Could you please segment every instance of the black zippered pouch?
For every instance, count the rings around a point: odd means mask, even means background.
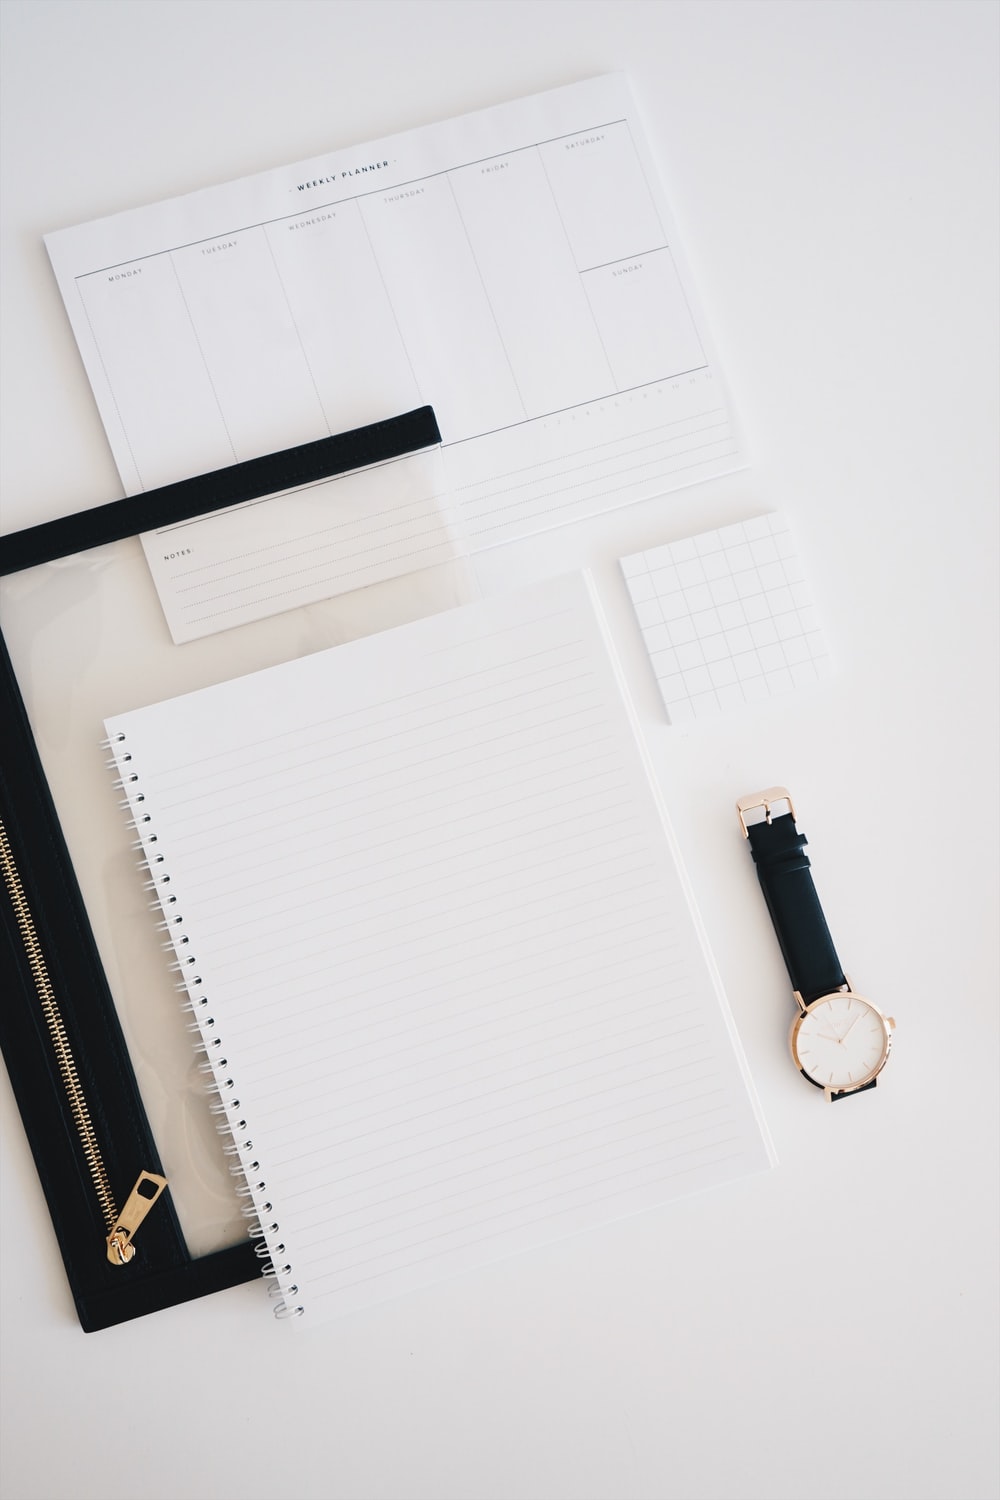
[[[241,1218],[241,1204],[155,928],[131,841],[100,746],[104,715],[396,623],[403,617],[463,602],[461,564],[423,572],[407,567],[381,584],[276,614],[187,646],[169,642],[137,537],[150,532],[436,448],[441,439],[431,407],[391,419],[0,538],[0,607],[5,638],[0,643],[0,978],[0,1044],[46,1199],[81,1325],[90,1332],[258,1277],[262,1267]],[[191,1179],[186,1189],[174,1176],[178,1160]],[[162,1076],[159,1065],[172,1057],[175,1075]],[[323,491],[315,504],[339,504]]]

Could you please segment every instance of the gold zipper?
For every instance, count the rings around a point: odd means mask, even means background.
[[[141,1173],[123,1208],[119,1213],[65,1029],[34,923],[4,825],[0,818],[0,864],[19,928],[45,1022],[55,1054],[58,1068],[89,1173],[107,1229],[107,1258],[112,1264],[123,1265],[131,1261],[135,1253],[134,1234],[167,1185],[167,1179],[159,1174],[146,1171]]]

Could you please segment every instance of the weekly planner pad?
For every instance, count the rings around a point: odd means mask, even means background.
[[[247,555],[245,511],[143,540],[176,641],[300,604],[313,596],[352,588],[574,521],[733,469],[743,462],[734,416],[626,81],[613,74],[48,235],[48,250],[126,492],[132,494],[431,403],[442,431],[443,474],[400,464],[359,488],[351,479],[253,513],[253,555]]]
[[[245,1175],[266,1270],[276,1279],[279,1311],[321,1321],[769,1166],[771,1155],[742,1056],[663,813],[597,599],[585,575],[570,575],[109,718],[106,727],[218,1097]]]

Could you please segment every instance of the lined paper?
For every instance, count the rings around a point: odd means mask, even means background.
[[[311,1320],[344,1313],[768,1165],[769,1154],[714,972],[703,947],[587,580],[574,576],[451,612],[107,721],[133,803],[166,913],[287,1302]]]
[[[442,508],[440,454],[426,450],[360,470],[300,486],[143,534],[141,541],[173,641],[177,645],[296,607],[454,561],[460,553]]]

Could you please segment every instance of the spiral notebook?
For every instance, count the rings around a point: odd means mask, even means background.
[[[771,1151],[721,989],[689,895],[592,585],[577,574],[469,606],[108,719],[106,729],[158,897],[169,942],[243,1178],[248,1220],[280,1314],[309,1322],[347,1313],[770,1165]]]

